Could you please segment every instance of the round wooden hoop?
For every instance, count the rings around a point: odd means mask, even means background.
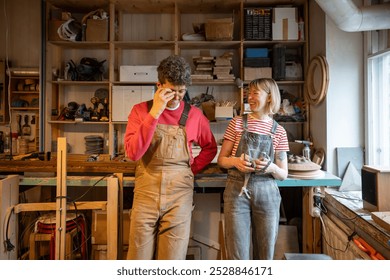
[[[320,148],[316,150],[313,156],[313,157],[312,161],[317,164],[321,166],[322,166],[323,163],[325,158],[325,152],[323,148]]]
[[[325,57],[321,56],[315,56],[311,61],[308,68],[306,86],[306,91],[308,99],[311,104],[315,106],[321,103],[324,99],[326,95],[329,81],[329,76],[328,65]],[[319,89],[316,89],[314,82],[315,72],[318,68],[321,73],[322,77],[321,82]]]

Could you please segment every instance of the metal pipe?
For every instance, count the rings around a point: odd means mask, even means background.
[[[341,30],[348,32],[368,31],[375,30],[390,29],[390,3],[381,4],[369,6],[357,7],[353,1],[354,0],[316,0],[317,3],[322,9],[334,22]]]

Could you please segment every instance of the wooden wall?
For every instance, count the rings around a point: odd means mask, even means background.
[[[0,60],[6,60],[7,56],[11,67],[39,67],[41,55],[41,0],[0,0]]]

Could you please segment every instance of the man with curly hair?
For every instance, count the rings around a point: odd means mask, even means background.
[[[210,163],[217,153],[216,141],[210,129],[208,120],[199,109],[183,101],[187,88],[191,83],[191,69],[188,63],[180,56],[172,55],[161,61],[157,69],[158,73],[158,79],[157,88],[153,100],[140,103],[134,106],[129,115],[124,141],[127,158],[136,161],[134,197],[131,213],[129,247],[127,259],[185,259],[189,240],[191,217],[193,206],[193,196],[194,176]],[[191,148],[193,142],[201,146],[201,151],[197,157],[193,158]]]

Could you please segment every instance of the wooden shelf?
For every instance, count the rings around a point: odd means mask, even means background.
[[[35,111],[41,109],[38,107],[12,107],[9,109],[13,110],[18,111]]]
[[[106,80],[104,81],[75,81],[63,80],[60,80],[56,81],[51,81],[52,84],[55,84],[69,86],[98,86],[100,85],[105,86],[109,86],[110,82]]]
[[[68,41],[48,41],[51,45],[58,46],[63,48],[74,49],[109,49],[110,45],[108,41],[97,42],[79,41],[74,42]]]
[[[146,50],[161,49],[174,49],[175,45],[175,41],[157,40],[151,40],[147,41],[114,41],[113,43],[116,48],[129,49],[137,50],[141,50],[148,49]]]
[[[51,120],[47,122],[51,124],[69,124],[78,125],[76,124],[83,125],[107,125],[110,123],[108,122],[102,122],[84,121],[80,121],[82,122],[76,121],[67,121],[55,120]]]

